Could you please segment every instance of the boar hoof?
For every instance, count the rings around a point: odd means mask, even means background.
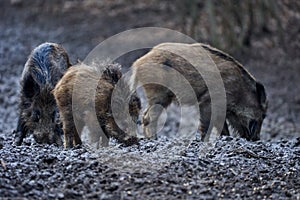
[[[13,143],[14,146],[20,146],[21,145],[23,140],[22,133],[20,132],[18,132],[15,130],[11,133],[15,135],[15,137]]]

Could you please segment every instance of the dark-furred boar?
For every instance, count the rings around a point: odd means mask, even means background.
[[[21,88],[20,93],[19,116],[16,132],[14,144],[21,145],[22,142],[27,133],[32,133],[37,143],[55,143],[58,145],[62,145],[62,141],[61,137],[62,133],[61,125],[59,121],[59,115],[56,103],[53,95],[51,92],[70,65],[68,56],[65,50],[61,45],[53,43],[43,43],[34,49],[30,55],[25,65],[20,82]]]

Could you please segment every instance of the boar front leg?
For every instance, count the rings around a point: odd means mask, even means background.
[[[91,144],[96,144],[96,148],[99,148],[100,146],[105,147],[109,145],[109,138],[106,131],[105,126],[106,122],[105,119],[101,119],[99,116],[99,119],[93,117],[93,115],[89,112],[87,112],[85,118],[85,123],[87,126],[89,130],[89,137],[88,137],[90,145]]]
[[[201,136],[201,140],[204,141],[207,134],[208,129],[210,125],[211,115],[211,110],[210,112],[211,106],[209,105],[204,107],[202,105],[200,108],[200,125],[199,129]],[[220,135],[224,135],[228,136],[230,135],[229,133],[228,126],[226,120],[224,122],[223,128],[220,132],[220,130],[217,130]]]
[[[158,119],[164,108],[168,107],[171,102],[172,102],[173,94],[166,88],[162,86],[149,84],[144,86],[144,88],[148,104],[148,105],[143,114],[142,123],[143,123],[144,133],[147,138],[156,138],[156,135]]]
[[[225,120],[222,132],[221,131],[221,135],[225,136],[229,136],[230,135],[228,127],[226,120]]]
[[[204,141],[205,137],[206,137],[207,133],[210,123],[210,119],[211,115],[210,110],[210,106],[205,106],[207,107],[202,107],[198,108],[200,109],[200,124],[199,129],[201,137],[201,140]]]
[[[24,138],[25,138],[28,131],[25,126],[25,122],[20,118],[19,117],[17,125],[17,129],[12,132],[16,135],[15,136],[13,144],[19,146],[22,144]]]

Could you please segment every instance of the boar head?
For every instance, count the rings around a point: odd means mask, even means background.
[[[250,91],[243,92],[241,93],[238,101],[235,105],[231,105],[232,109],[227,112],[227,118],[232,128],[237,131],[240,136],[245,138],[251,141],[256,141],[260,139],[260,134],[261,128],[263,121],[266,116],[267,108],[267,100],[265,91],[264,86],[260,83],[256,81],[254,90],[249,92]]]

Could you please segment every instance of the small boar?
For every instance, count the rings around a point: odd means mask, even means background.
[[[158,118],[162,111],[162,108],[166,108],[176,97],[169,89],[159,84],[148,83],[150,79],[157,80],[161,83],[168,82],[168,84],[177,85],[177,91],[185,92],[185,88],[178,83],[179,77],[176,73],[184,76],[195,93],[199,105],[200,117],[200,125],[199,129],[201,134],[202,140],[204,140],[210,124],[211,114],[211,100],[209,92],[204,80],[199,73],[188,61],[181,57],[182,54],[188,55],[197,52],[197,55],[190,55],[190,59],[200,59],[201,69],[208,71],[211,66],[203,61],[205,57],[214,62],[222,77],[225,89],[226,99],[226,120],[222,130],[218,130],[223,135],[229,135],[227,121],[240,136],[252,141],[259,140],[261,127],[267,111],[267,103],[265,90],[263,85],[255,80],[253,76],[238,62],[234,58],[219,50],[207,45],[199,43],[193,44],[169,43],[163,43],[156,46],[149,52],[134,62],[132,66],[133,70],[130,83],[133,90],[139,85],[143,85],[148,104],[143,114],[143,120],[144,134],[148,137],[156,137],[157,122]],[[184,103],[189,105],[190,94],[183,94]],[[173,51],[183,53],[180,55],[173,54]],[[156,104],[162,105],[161,106],[151,107]]]
[[[80,135],[84,126],[87,125],[90,132],[89,139],[91,144],[96,144],[96,147],[103,146],[107,146],[109,138],[112,137],[125,144],[126,145],[130,145],[137,142],[137,136],[126,133],[128,127],[128,123],[127,119],[123,118],[122,122],[125,127],[123,130],[118,126],[113,116],[111,104],[113,91],[118,81],[121,81],[122,73],[119,65],[115,64],[104,64],[104,70],[102,74],[100,67],[95,67],[88,66],[80,62],[79,64],[70,68],[69,69],[58,83],[53,91],[59,110],[63,126],[64,138],[64,145],[66,149],[82,143],[81,140]],[[139,112],[141,108],[141,103],[139,98],[134,94],[132,95],[127,95],[128,99],[115,99],[118,105],[122,105],[122,102],[127,101],[129,106],[129,113],[136,125],[138,121]],[[130,92],[129,87],[123,81],[124,92]],[[122,116],[125,109],[120,107],[121,111],[118,115]],[[93,119],[93,112],[95,113],[95,117]]]
[[[34,49],[30,55],[26,63],[22,74],[20,83],[21,87],[20,93],[19,116],[17,127],[15,131],[15,136],[14,145],[21,145],[22,142],[27,133],[32,133],[37,143],[54,143],[58,145],[63,145],[61,137],[62,133],[61,125],[59,122],[59,115],[56,103],[53,95],[51,92],[60,78],[61,78],[70,65],[69,58],[65,50],[61,45],[53,43],[43,43]]]

